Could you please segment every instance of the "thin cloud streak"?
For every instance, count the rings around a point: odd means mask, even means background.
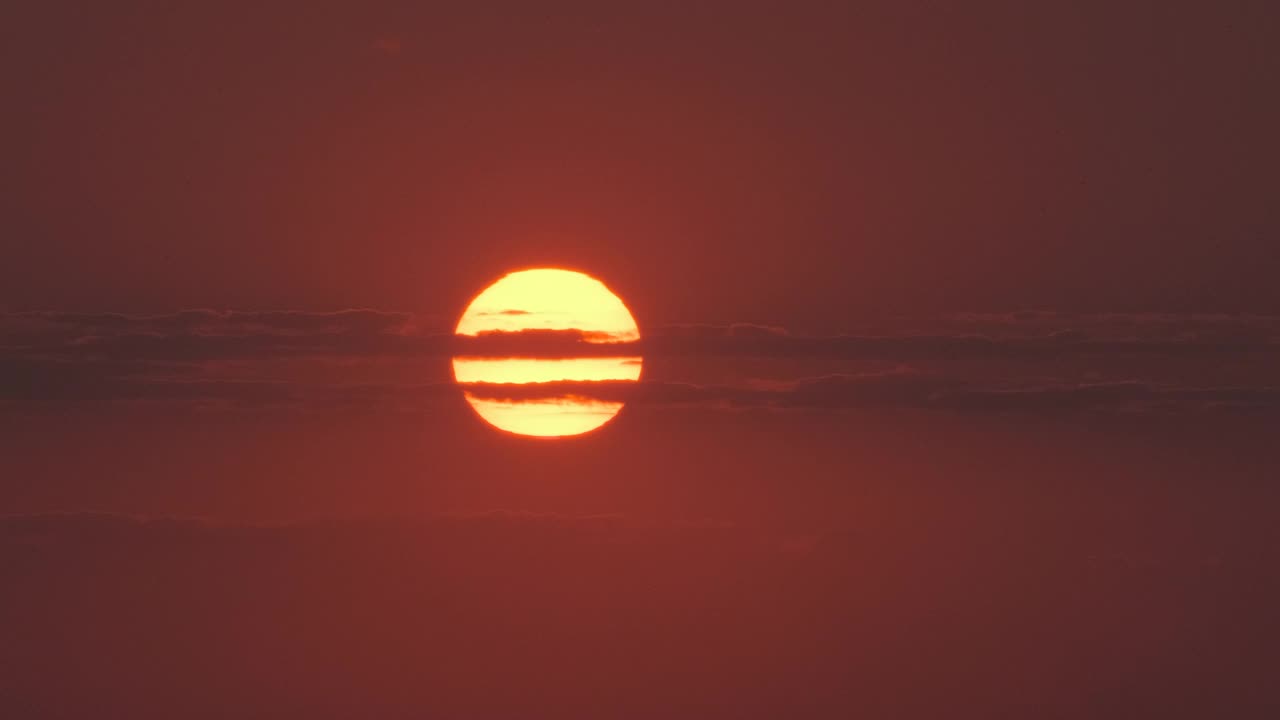
[[[0,315],[0,348],[51,353],[153,353],[174,356],[245,356],[260,352],[510,356],[558,353],[624,355],[639,350],[649,355],[832,356],[971,356],[1044,357],[1074,354],[1121,353],[1194,354],[1244,352],[1280,353],[1280,316],[1112,315],[1079,316],[1058,314],[961,316],[925,332],[914,330],[856,334],[800,335],[779,327],[742,323],[668,325],[645,330],[641,342],[610,344],[606,335],[564,329],[485,333],[477,337],[457,337],[451,332],[425,330],[410,313],[355,309],[332,312],[191,310],[165,315],[129,315],[110,313],[23,312]]]
[[[445,369],[416,383],[355,371],[388,360],[410,363],[453,357],[642,357],[658,361],[659,372],[642,382],[469,386],[477,396],[498,400],[581,396],[660,407],[692,406],[787,409],[907,408],[967,412],[1178,412],[1193,411],[1274,412],[1280,404],[1272,361],[1280,351],[1280,318],[1263,316],[1075,315],[1047,313],[960,316],[914,325],[903,321],[900,334],[797,335],[781,327],[740,323],[663,326],[647,331],[642,342],[608,344],[576,331],[541,330],[462,337],[423,329],[412,314],[358,309],[326,313],[193,310],[164,315],[126,315],[110,313],[19,312],[0,315],[0,407],[24,410],[104,407],[120,401],[242,408],[394,408],[425,411],[460,394]],[[685,366],[733,368],[755,359],[789,362],[791,377],[759,379],[740,373],[694,382],[680,375]],[[353,371],[349,382],[340,376],[311,377],[305,368],[332,360]],[[1226,374],[1223,368],[1250,367],[1249,373]]]

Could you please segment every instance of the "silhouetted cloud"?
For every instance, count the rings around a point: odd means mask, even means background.
[[[1021,411],[1044,412],[1075,411],[1149,412],[1208,411],[1261,411],[1273,413],[1280,411],[1280,387],[1171,387],[1131,381],[1122,382],[1063,385],[1017,389],[965,389],[942,393],[934,399],[934,406],[967,411]]]
[[[652,405],[684,405],[733,408],[834,409],[897,408],[975,412],[1130,412],[1247,411],[1280,412],[1280,387],[1163,387],[1140,382],[1065,384],[1015,388],[982,386],[973,382],[906,371],[852,375],[831,375],[759,386],[702,385],[690,383],[651,381],[632,383],[619,381],[469,385],[466,391],[486,399],[517,402],[530,399],[575,398],[631,402]]]
[[[415,355],[484,354],[572,355],[633,354],[636,349],[653,356],[706,355],[710,356],[891,358],[905,361],[965,357],[1047,358],[1091,354],[1205,355],[1219,353],[1280,353],[1280,317],[1188,316],[1180,326],[1175,316],[1070,316],[1035,314],[1036,322],[1016,320],[1021,316],[964,316],[945,325],[950,332],[903,330],[878,334],[798,335],[779,327],[739,323],[665,326],[646,330],[644,340],[621,348],[597,342],[606,338],[584,336],[580,331],[529,330],[517,333],[488,333],[476,338],[455,338],[451,332],[421,328],[411,314],[362,309],[323,313],[288,311],[262,312],[195,310],[165,315],[126,315],[110,313],[29,312],[0,315],[0,349],[71,356],[123,355],[142,360],[247,357],[263,354],[382,354]],[[1009,329],[1024,326],[1029,331],[1010,334]]]
[[[1274,360],[1280,355],[1280,319],[1260,316],[1187,316],[1181,325],[1173,315],[1066,316],[1050,313],[957,316],[917,327],[904,320],[898,333],[803,336],[779,327],[739,323],[674,325],[650,329],[639,343],[606,343],[575,330],[531,330],[463,337],[422,327],[411,314],[361,309],[326,313],[193,310],[164,315],[40,312],[0,314],[0,406],[24,408],[94,406],[116,402],[181,403],[234,408],[375,408],[424,409],[457,391],[441,362],[454,354],[481,357],[572,357],[641,355],[658,363],[665,373],[640,383],[569,383],[515,386],[475,386],[470,392],[495,399],[577,396],[624,400],[656,406],[700,405],[731,408],[818,409],[893,407],[974,412],[1141,412],[1215,410],[1271,412],[1278,406]],[[763,379],[732,372],[733,379],[685,381],[679,368],[714,361],[727,369],[754,359],[790,363],[790,374]],[[429,376],[380,378],[374,369],[382,359],[437,363]],[[351,375],[307,371],[330,360],[340,361]],[[820,373],[806,369],[820,362]]]
[[[250,311],[193,309],[168,314],[75,313],[50,311],[9,313],[0,317],[0,329],[7,331],[24,328],[35,329],[42,326],[71,328],[87,334],[133,332],[198,332],[212,334],[250,334],[256,331],[273,331],[285,333],[296,331],[380,332],[402,330],[412,322],[413,316],[409,313],[381,311],[369,309],[352,309],[329,312],[279,311]]]

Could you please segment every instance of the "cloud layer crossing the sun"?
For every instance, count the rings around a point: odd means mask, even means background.
[[[649,364],[645,380],[637,385],[604,382],[475,387],[475,392],[494,399],[515,400],[528,393],[615,398],[657,407],[694,406],[725,408],[826,409],[891,407],[970,412],[1166,412],[1220,410],[1272,413],[1280,409],[1280,318],[1267,316],[1010,313],[894,321],[848,333],[808,336],[772,326],[742,323],[663,326],[647,329],[642,342],[608,345],[574,331],[543,330],[464,337],[423,325],[413,314],[361,309],[326,313],[194,310],[164,315],[22,312],[0,315],[0,407],[22,410],[85,408],[134,401],[248,409],[315,407],[427,410],[456,390],[443,363],[450,357],[587,357],[643,356]]]

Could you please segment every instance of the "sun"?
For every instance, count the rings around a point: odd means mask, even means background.
[[[615,397],[594,397],[590,389],[638,382],[643,361],[633,347],[640,338],[639,326],[622,300],[601,281],[581,272],[555,268],[534,268],[507,273],[480,292],[465,309],[455,329],[456,336],[492,341],[491,345],[472,345],[452,358],[454,377],[474,411],[491,426],[514,434],[537,437],[565,437],[579,435],[597,429],[617,415],[624,403]]]

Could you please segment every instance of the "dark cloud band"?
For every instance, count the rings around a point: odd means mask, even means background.
[[[654,328],[638,343],[604,343],[575,331],[532,331],[465,337],[423,329],[411,314],[362,309],[327,313],[194,310],[165,315],[14,313],[0,315],[0,404],[8,408],[81,407],[128,401],[217,404],[235,407],[424,408],[458,393],[440,362],[438,374],[409,385],[401,379],[318,379],[295,371],[295,366],[338,360],[350,367],[371,366],[385,357],[407,362],[445,360],[449,357],[577,357],[642,355],[667,369],[641,383],[590,383],[472,386],[473,395],[498,400],[578,396],[662,406],[693,405],[772,409],[897,407],[975,412],[1167,411],[1217,409],[1271,412],[1279,405],[1274,359],[1280,352],[1280,318],[1253,316],[1158,316],[1023,314],[959,317],[925,327],[901,322],[897,333],[802,336],[777,327],[745,324],[683,325]],[[780,362],[791,368],[789,377],[768,382],[753,380],[748,372],[724,371],[724,379],[686,381],[679,368],[710,365],[733,370],[759,358]],[[288,373],[260,371],[279,360],[293,363]],[[1227,374],[1224,368],[1251,367],[1250,374]],[[234,363],[237,375],[219,371]],[[1177,365],[1175,375],[1160,369]]]

